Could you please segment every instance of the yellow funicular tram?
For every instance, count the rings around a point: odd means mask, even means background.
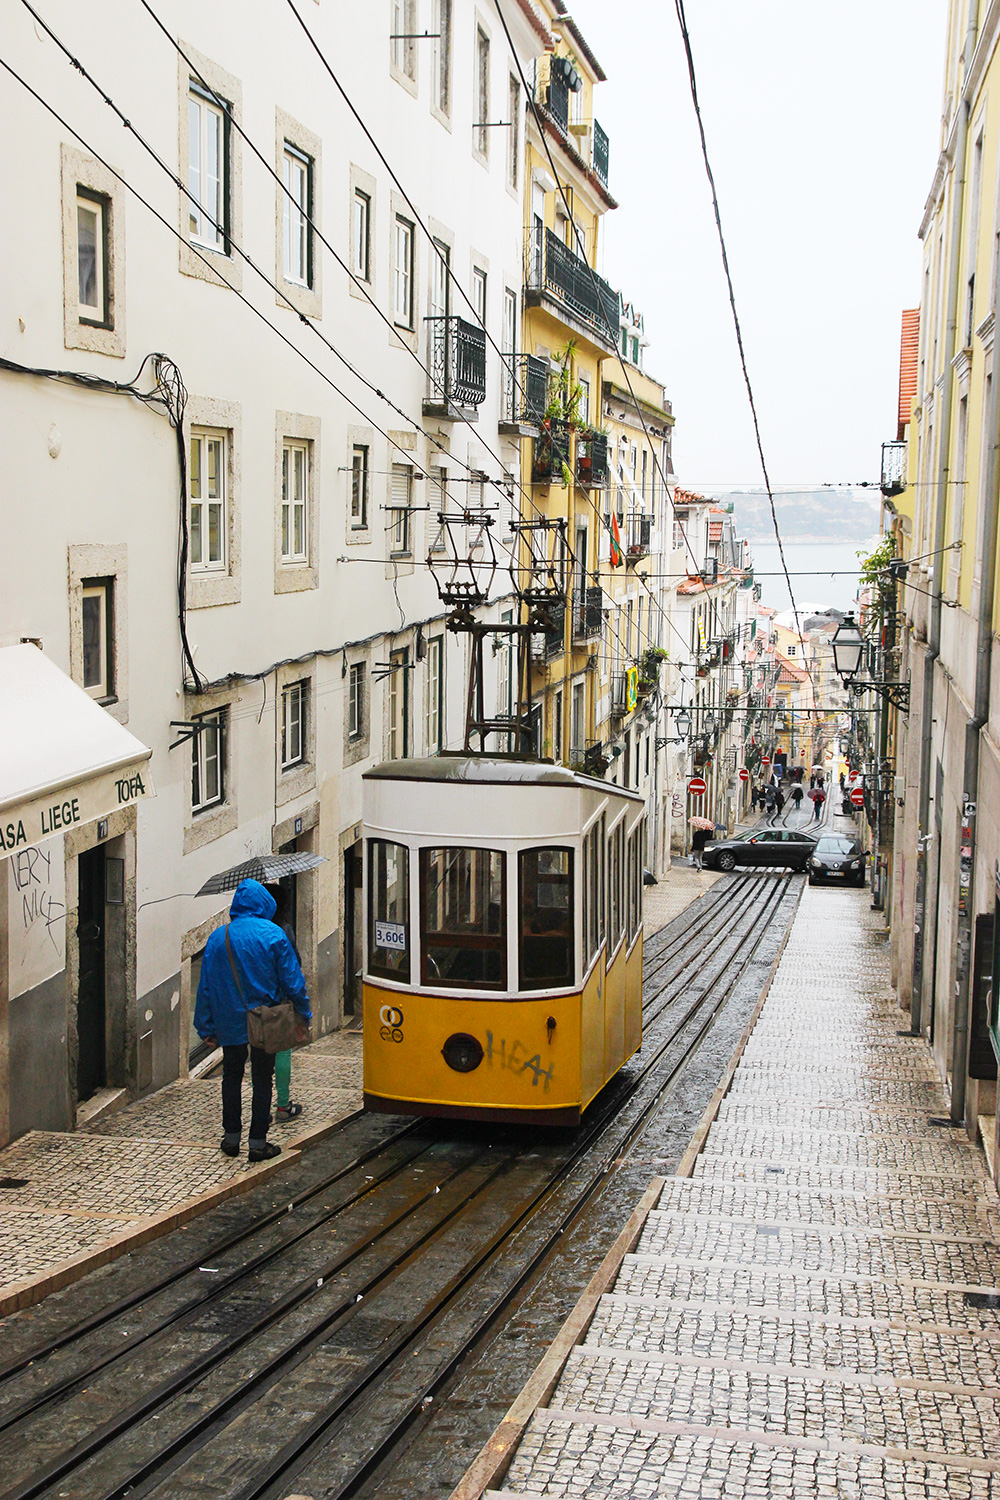
[[[364,1099],[368,1109],[570,1126],[641,1043],[643,804],[638,796],[553,763],[533,759],[462,754],[382,763],[364,776],[366,942],[364,978]]]
[[[638,795],[532,754],[530,637],[552,628],[553,611],[566,609],[567,553],[565,520],[513,521],[512,581],[521,606],[517,622],[485,623],[475,611],[488,600],[497,564],[490,531],[492,517],[478,509],[437,516],[448,554],[442,566],[441,546],[428,558],[443,602],[452,609],[448,628],[471,636],[465,750],[427,758],[387,761],[363,777],[364,891],[364,1097],[367,1108],[389,1112],[556,1125],[575,1125],[588,1104],[640,1046],[642,1027],[642,881],[645,843],[644,804]],[[508,636],[518,645],[518,705],[514,716],[489,717],[484,709],[484,644]]]

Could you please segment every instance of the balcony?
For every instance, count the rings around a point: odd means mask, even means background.
[[[546,421],[533,443],[532,483],[545,484],[556,483],[564,486],[570,458],[570,428],[566,422],[553,418]]]
[[[537,303],[543,295],[552,298],[600,337],[603,343],[616,346],[619,311],[619,294],[579,256],[543,225],[535,223],[530,230],[526,247],[526,299],[530,305]]]
[[[548,368],[545,361],[529,354],[507,354],[502,357],[502,398],[500,422],[500,430],[514,430],[520,432],[522,428],[536,429],[541,426],[547,404]]]
[[[598,488],[607,485],[609,476],[608,457],[608,437],[602,433],[592,432],[578,438],[577,445],[577,476],[581,484],[589,488]]]
[[[544,657],[548,660],[556,658],[564,654],[565,648],[565,605],[561,603],[554,603],[549,606],[547,613],[547,621],[543,639],[544,643]]]
[[[428,371],[430,379],[430,393],[423,403],[423,414],[454,420],[474,419],[486,393],[486,345],[485,330],[457,316],[425,318],[428,338]]]
[[[603,590],[600,586],[575,588],[572,595],[572,632],[574,640],[588,640],[600,638],[603,628]]]
[[[650,553],[653,522],[652,515],[641,513],[633,513],[628,518],[626,537],[626,565],[632,565]]]
[[[901,494],[906,488],[907,443],[901,441],[883,443],[882,448],[881,481],[880,486],[882,495],[887,498],[892,498]]]

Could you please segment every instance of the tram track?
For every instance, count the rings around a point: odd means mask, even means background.
[[[5,1496],[22,1500],[51,1491],[96,1497],[179,1492],[172,1487],[192,1464],[218,1468],[217,1493],[245,1500],[279,1493],[283,1479],[313,1462],[354,1419],[371,1390],[409,1368],[442,1320],[471,1323],[443,1357],[435,1346],[434,1372],[391,1421],[383,1448],[408,1424],[539,1265],[598,1189],[610,1165],[638,1134],[704,1036],[755,953],[790,883],[790,876],[735,876],[687,929],[667,937],[644,966],[660,1003],[647,1014],[642,1060],[605,1089],[581,1131],[547,1151],[525,1152],[523,1136],[507,1128],[484,1145],[482,1128],[466,1130],[466,1140],[442,1140],[443,1130],[411,1122],[383,1145],[381,1155],[400,1154],[363,1187],[347,1179],[380,1156],[378,1150],[336,1173],[343,1202],[317,1205],[317,1221],[263,1247],[190,1304],[117,1348],[102,1347],[87,1364],[88,1338],[119,1331],[107,1326],[137,1308],[108,1309],[98,1327],[79,1328],[53,1344],[49,1358],[75,1343],[75,1366],[38,1391],[38,1371],[21,1361],[0,1385],[0,1460]],[[245,1463],[257,1406],[315,1404],[317,1383],[325,1401],[283,1445],[253,1463],[250,1483],[236,1487],[226,1464]],[[380,1446],[323,1493],[350,1494],[385,1454]],[[260,1304],[267,1276],[276,1266],[300,1273],[281,1297]],[[137,1354],[163,1376],[135,1394]],[[469,1315],[467,1292],[497,1281],[494,1296],[477,1295]],[[427,1184],[406,1194],[407,1174],[429,1173]],[[690,952],[699,952],[698,986],[691,992]],[[511,1246],[525,1238],[534,1244],[518,1259]],[[274,1211],[261,1227],[266,1239],[280,1216]],[[302,1204],[321,1196],[327,1182],[301,1197]],[[231,1248],[253,1239],[253,1230],[230,1239]],[[330,1233],[344,1241],[331,1256]],[[185,1360],[184,1337],[198,1346]],[[191,1268],[163,1282],[175,1285]],[[120,1401],[123,1381],[132,1399]]]

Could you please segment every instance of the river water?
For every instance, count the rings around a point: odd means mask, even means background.
[[[856,540],[810,543],[784,542],[784,552],[797,606],[801,609],[812,606],[837,608],[842,611],[852,608],[858,585],[859,570],[858,549],[871,551],[878,543],[879,537],[859,536]],[[751,543],[755,581],[761,584],[762,602],[781,612],[791,607],[776,543],[755,541]]]

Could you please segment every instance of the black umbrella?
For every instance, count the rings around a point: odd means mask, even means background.
[[[310,870],[327,861],[325,857],[305,852],[294,852],[285,854],[262,854],[214,875],[207,880],[195,895],[199,896],[220,893],[236,889],[243,880],[254,879],[263,884],[274,883],[284,876]]]

